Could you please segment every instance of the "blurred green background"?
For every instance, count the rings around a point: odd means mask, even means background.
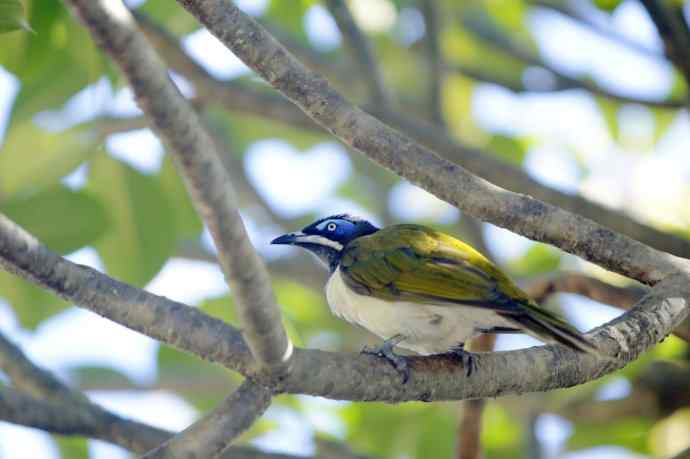
[[[518,167],[537,180],[569,195],[578,193],[653,226],[684,236],[690,235],[690,124],[682,100],[687,90],[682,78],[663,57],[663,46],[642,6],[636,1],[530,1],[526,0],[438,1],[438,40],[444,67],[440,85],[440,107],[430,102],[434,76],[427,52],[427,27],[420,2],[409,0],[352,0],[347,3],[371,42],[395,110],[428,121],[440,111],[449,136]],[[236,325],[231,296],[214,261],[212,246],[163,147],[147,129],[122,78],[60,2],[26,0],[26,20],[34,32],[16,31],[0,36],[0,209],[54,250],[132,284],[190,304]],[[582,271],[621,286],[625,280],[557,250],[464,217],[457,210],[342,147],[318,129],[293,125],[261,115],[269,103],[245,109],[236,99],[228,104],[210,90],[224,87],[279,99],[175,3],[161,0],[130,1],[128,5],[168,32],[167,41],[147,27],[149,37],[169,60],[174,81],[195,103],[222,148],[253,242],[267,262],[289,334],[298,346],[356,352],[373,337],[331,316],[321,290],[327,274],[303,253],[267,244],[276,234],[297,229],[318,217],[340,212],[359,214],[383,225],[411,220],[439,228],[474,243],[521,282],[562,270]],[[181,429],[219,402],[239,380],[236,375],[162,345],[70,305],[2,271],[0,275],[0,330],[21,345],[30,357],[111,409],[169,429]],[[673,336],[620,373],[568,390],[489,400],[484,413],[481,436],[487,458],[665,458],[688,446],[690,436],[689,355],[687,343]],[[309,455],[319,448],[321,438],[342,441],[359,454],[381,458],[447,458],[455,456],[460,403],[407,404],[348,403],[301,396],[279,396],[267,414],[241,439],[269,450]],[[367,106],[367,76],[359,73],[327,8],[313,0],[245,0],[236,2],[350,98]],[[126,451],[97,441],[59,437],[0,422],[0,458],[129,458]],[[619,310],[571,295],[559,295],[549,304],[585,330],[621,314]],[[500,337],[496,347],[508,350],[538,343],[525,337]],[[181,50],[193,59],[174,66],[170,58]],[[671,5],[682,13],[688,5],[678,1]]]

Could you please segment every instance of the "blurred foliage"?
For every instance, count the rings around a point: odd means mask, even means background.
[[[57,252],[68,255],[88,246],[95,249],[109,275],[138,286],[147,286],[173,256],[208,260],[212,255],[201,242],[203,226],[172,161],[166,154],[159,169],[141,170],[111,151],[105,133],[113,127],[113,102],[76,94],[99,80],[122,100],[123,78],[95,46],[84,28],[71,18],[61,2],[0,0],[0,66],[20,83],[11,104],[0,156],[0,209]],[[558,151],[568,153],[586,181],[592,171],[587,156],[579,143],[525,134],[508,127],[490,130],[477,114],[477,91],[488,88],[528,99],[537,96],[527,90],[525,75],[543,60],[530,19],[535,3],[528,0],[439,0],[439,42],[445,63],[495,78],[494,84],[449,69],[442,82],[442,108],[448,133],[460,140],[514,166],[524,167],[534,146],[558,144]],[[598,407],[597,394],[614,378],[624,378],[635,390],[656,359],[685,363],[689,355],[687,343],[673,337],[614,375],[572,389],[488,401],[482,421],[482,439],[488,459],[527,457],[531,420],[537,413],[554,411],[570,421],[572,430],[562,449],[583,452],[592,447],[612,445],[653,457],[668,456],[679,449],[668,438],[690,438],[690,416],[687,406],[666,406],[664,413],[637,413],[593,424],[587,418],[569,419],[569,405],[580,400]],[[353,172],[317,207],[288,219],[244,177],[248,149],[258,140],[279,139],[304,152],[331,138],[319,130],[297,129],[277,121],[211,106],[199,108],[204,119],[228,156],[226,163],[245,208],[241,209],[262,236],[255,242],[263,252],[268,233],[294,229],[330,210],[361,209],[387,225],[401,219],[391,201],[391,191],[401,181],[357,154],[349,156]],[[324,408],[305,397],[279,396],[273,407],[294,414],[319,435],[347,442],[356,452],[378,458],[451,458],[456,450],[456,431],[461,405],[454,403],[388,405],[367,403],[340,403]],[[236,374],[163,345],[158,349],[156,381],[140,385],[118,371],[92,362],[69,368],[72,383],[88,389],[127,390],[163,390],[175,393],[201,413],[208,411],[242,381]],[[315,285],[305,260],[285,269],[285,258],[267,257],[275,292],[290,336],[297,345],[356,352],[373,337],[331,315],[322,292]],[[376,0],[391,7],[400,22],[389,28],[367,30],[385,79],[396,100],[395,108],[417,117],[427,117],[431,72],[421,31],[410,42],[401,27],[413,27],[421,17],[417,0]],[[342,46],[320,52],[305,25],[305,18],[319,2],[315,0],[269,0],[259,19],[320,59],[327,77],[357,103],[367,103],[362,76],[354,74],[351,54]],[[679,118],[679,111],[649,107],[641,111],[654,123],[650,135],[638,131],[622,113],[631,107],[617,100],[599,95],[586,97],[598,111],[598,121],[614,149],[641,151],[653,156],[655,148]],[[0,272],[0,297],[12,308],[21,327],[32,332],[69,305],[51,294],[5,272]],[[521,280],[552,273],[565,265],[561,251],[533,243],[502,266]],[[165,0],[146,0],[138,9],[181,39],[199,26],[183,9]],[[205,298],[197,307],[206,313],[236,325],[232,295]],[[87,458],[88,450],[85,439],[53,436],[63,458]],[[427,216],[418,220],[467,239],[477,238],[454,218],[437,220]],[[245,443],[279,427],[275,418],[263,419],[241,438]],[[601,16],[616,15],[621,0],[593,0],[590,5]],[[666,97],[682,97],[688,87],[677,73]],[[271,90],[251,76],[241,76],[235,82],[260,90]],[[683,228],[674,228],[675,233],[690,236],[690,213]],[[593,75],[573,75],[592,85],[600,83]],[[320,416],[339,428],[331,429],[312,421]],[[520,52],[533,56],[536,63],[520,56]],[[563,131],[577,131],[579,126],[566,126]],[[397,206],[415,208],[415,201]]]
[[[0,0],[0,33],[8,32],[18,30],[32,31],[30,25],[27,23],[22,3],[18,0]]]

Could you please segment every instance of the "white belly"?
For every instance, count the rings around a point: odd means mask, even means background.
[[[401,334],[404,338],[398,345],[423,355],[442,353],[449,351],[474,336],[479,335],[478,329],[484,329],[499,325],[510,326],[506,321],[489,310],[479,308],[454,305],[440,305],[405,302],[392,302],[358,294],[345,285],[338,268],[330,277],[326,286],[326,296],[331,310],[335,315],[348,321],[359,325],[385,340]]]

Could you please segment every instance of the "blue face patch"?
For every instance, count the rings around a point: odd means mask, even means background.
[[[352,240],[358,237],[373,233],[379,229],[366,220],[346,215],[336,215],[316,221],[302,230],[304,234],[320,236],[339,243],[344,246]]]

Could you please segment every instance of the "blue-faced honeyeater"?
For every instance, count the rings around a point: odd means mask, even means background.
[[[577,330],[552,313],[538,306],[499,269],[484,256],[467,244],[451,236],[420,225],[401,224],[379,229],[366,220],[343,214],[321,219],[296,232],[283,235],[273,240],[272,244],[286,244],[299,246],[315,254],[330,270],[331,275],[325,288],[328,304],[335,315],[363,327],[384,339],[384,345],[375,352],[388,358],[407,379],[408,370],[405,359],[392,352],[395,345],[425,355],[453,352],[461,356],[469,376],[475,363],[473,356],[463,350],[464,342],[482,333],[527,333],[547,343],[559,343],[578,351],[598,353],[593,344]]]

